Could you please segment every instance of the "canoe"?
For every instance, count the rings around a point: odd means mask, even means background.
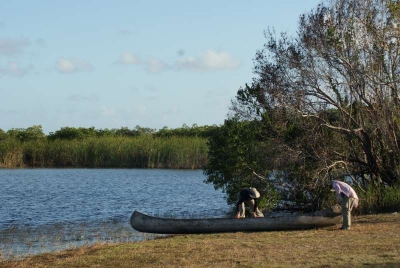
[[[332,226],[340,223],[342,219],[341,214],[341,209],[338,204],[330,208],[310,214],[300,214],[288,216],[281,216],[258,218],[248,218],[242,219],[226,218],[182,219],[164,218],[149,216],[138,211],[134,211],[130,219],[130,224],[136,231],[148,233],[169,234],[190,234],[209,233],[232,232],[245,232],[268,231],[291,230],[301,230]]]

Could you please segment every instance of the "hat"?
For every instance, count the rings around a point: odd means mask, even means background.
[[[260,193],[258,192],[256,188],[249,188],[249,193],[250,197],[255,199],[260,197]]]

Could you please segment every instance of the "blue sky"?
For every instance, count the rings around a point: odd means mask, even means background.
[[[45,133],[53,132],[63,127],[94,127],[98,129],[127,127],[133,129],[137,126],[160,129],[165,126],[171,129],[183,126],[223,124],[229,111],[230,102],[239,88],[252,80],[253,59],[257,50],[262,48],[265,41],[263,33],[268,27],[274,27],[277,32],[285,31],[295,34],[299,16],[317,6],[320,0],[291,0],[281,1],[271,0],[227,1],[223,0],[183,1],[173,0],[117,1],[44,1],[1,0],[0,8],[0,129],[23,128],[41,124]]]

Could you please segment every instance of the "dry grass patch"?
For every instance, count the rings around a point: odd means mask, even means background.
[[[277,232],[243,233],[210,234],[198,235],[178,235],[166,238],[147,241],[115,245],[98,245],[59,253],[38,255],[22,261],[6,261],[0,263],[0,267],[350,267],[400,267],[400,217],[396,214],[384,214],[353,217],[353,225],[351,231],[340,231],[337,226],[316,230]]]

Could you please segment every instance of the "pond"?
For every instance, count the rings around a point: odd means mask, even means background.
[[[213,185],[204,183],[205,177],[201,170],[127,169],[0,169],[0,258],[17,257],[78,247],[84,245],[89,245],[100,241],[105,242],[126,242],[153,239],[159,235],[140,233],[132,229],[129,223],[130,215],[136,210],[151,215],[166,217],[197,218],[231,217],[231,207],[227,205],[224,192],[214,190]]]

